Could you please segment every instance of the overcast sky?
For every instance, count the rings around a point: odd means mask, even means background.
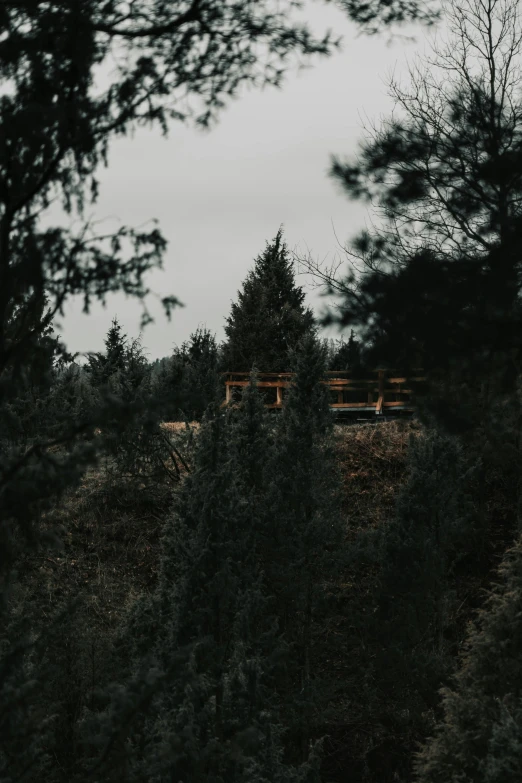
[[[332,259],[338,251],[336,236],[343,242],[365,224],[366,208],[347,200],[327,175],[330,154],[353,154],[363,133],[362,123],[389,114],[391,104],[385,83],[393,70],[401,73],[418,48],[425,48],[423,30],[418,30],[415,44],[397,40],[388,45],[388,34],[378,37],[357,36],[357,29],[335,7],[314,5],[314,28],[330,27],[344,37],[343,51],[325,60],[317,60],[313,68],[288,75],[281,90],[249,91],[225,109],[217,126],[208,132],[174,123],[166,140],[159,132],[143,131],[112,144],[108,169],[100,173],[100,197],[94,214],[98,217],[117,217],[125,224],[138,225],[156,217],[169,243],[164,270],[150,275],[150,286],[162,295],[173,293],[186,305],[174,311],[170,324],[152,299],[149,306],[157,321],[146,328],[143,340],[151,359],[170,354],[174,344],[181,344],[199,326],[207,326],[222,340],[224,320],[245,276],[256,258],[283,223],[288,247]],[[78,302],[69,303],[60,331],[71,351],[100,350],[111,319],[116,315],[131,337],[139,333],[140,306],[135,302],[118,295],[109,298],[106,308],[95,306],[87,317]],[[310,304],[319,313],[324,303],[311,291]]]

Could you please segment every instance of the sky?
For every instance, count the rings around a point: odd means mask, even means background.
[[[100,172],[100,197],[91,214],[97,219],[116,218],[125,224],[142,225],[155,217],[169,243],[163,271],[155,271],[148,277],[149,286],[161,296],[173,294],[184,303],[167,321],[155,297],[148,298],[148,307],[155,320],[142,335],[150,360],[171,354],[174,345],[180,345],[199,327],[208,327],[222,341],[226,315],[255,259],[282,224],[288,248],[299,253],[310,253],[317,259],[333,260],[340,252],[339,245],[363,228],[368,217],[366,206],[348,201],[328,175],[331,154],[354,155],[367,123],[388,115],[392,107],[386,84],[392,72],[406,74],[406,64],[425,43],[424,31],[415,29],[416,41],[410,43],[402,37],[389,42],[389,34],[365,37],[335,7],[314,4],[308,15],[317,31],[329,27],[344,38],[342,51],[329,58],[317,60],[312,68],[288,74],[280,89],[248,90],[224,110],[217,125],[207,132],[179,123],[171,125],[167,139],[157,130],[144,130],[112,144],[108,168]],[[70,351],[81,353],[100,350],[112,318],[116,316],[130,337],[138,336],[141,310],[138,302],[118,294],[109,297],[105,308],[96,304],[86,316],[78,299],[68,302],[59,330]],[[299,274],[296,280],[307,289],[308,302],[319,315],[326,304],[307,277]]]

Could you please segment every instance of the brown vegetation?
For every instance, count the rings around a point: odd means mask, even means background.
[[[410,436],[418,436],[421,431],[419,425],[414,421],[392,421],[376,425],[368,424],[347,426],[339,424],[336,428],[336,457],[341,471],[343,490],[343,506],[348,523],[347,534],[352,535],[360,528],[374,527],[382,524],[392,511],[396,493],[404,477],[409,440]]]

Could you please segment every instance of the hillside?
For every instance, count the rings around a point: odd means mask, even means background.
[[[312,659],[316,691],[312,736],[324,738],[322,773],[325,783],[345,780],[349,770],[351,782],[376,783],[409,780],[413,754],[438,717],[440,680],[430,681],[431,676],[449,675],[473,609],[480,605],[490,574],[508,544],[510,526],[507,522],[504,534],[488,520],[479,564],[463,559],[452,572],[443,640],[437,654],[440,667],[430,673],[421,704],[409,705],[386,683],[387,649],[373,618],[382,618],[382,587],[385,574],[383,533],[394,516],[397,496],[408,477],[408,455],[411,443],[427,438],[416,422],[391,422],[378,425],[337,425],[334,432],[335,461],[341,477],[344,538],[340,576],[334,581],[324,574],[325,611],[314,619]],[[31,624],[44,632],[43,656],[51,649],[56,677],[47,681],[43,702],[61,705],[54,729],[63,756],[53,781],[67,780],[68,759],[73,765],[83,712],[96,703],[96,690],[119,676],[112,663],[111,649],[125,615],[140,594],[151,593],[157,581],[162,529],[175,504],[179,483],[157,498],[108,483],[101,468],[89,472],[80,486],[45,522],[49,529],[57,530],[63,546],[35,555],[27,554],[18,566],[21,577],[14,606],[31,608]],[[72,603],[74,607],[73,620],[60,628],[60,638],[45,639],[45,620]],[[501,471],[490,479],[488,513],[498,522],[499,505],[495,503],[495,485],[502,477]],[[181,425],[165,425],[172,438],[179,435]],[[422,639],[412,654],[425,657]],[[506,496],[502,484],[496,488],[498,498]],[[190,461],[190,444],[184,443]],[[398,668],[394,677],[403,676]]]
[[[62,627],[60,639],[47,642],[55,651],[56,682],[48,681],[46,699],[49,703],[62,702],[62,712],[55,730],[65,755],[71,756],[74,752],[82,710],[93,702],[96,689],[118,674],[111,670],[111,648],[121,622],[138,595],[152,591],[156,582],[162,529],[180,486],[171,487],[171,496],[153,499],[106,483],[102,468],[88,472],[78,490],[68,496],[57,511],[49,515],[45,523],[49,530],[57,530],[62,546],[35,555],[27,554],[18,566],[21,580],[15,605],[31,607],[33,628],[71,602],[75,605],[74,620]],[[370,613],[371,606],[364,607],[375,579],[375,568],[361,561],[356,567],[348,562],[342,582],[328,586],[332,606],[315,630],[314,657],[318,676],[327,683],[317,710],[317,735],[327,732],[330,736],[325,745],[325,767],[332,780],[342,779],[347,763],[351,768],[356,762],[352,755],[366,751],[362,738],[369,728],[362,725],[358,707],[353,710],[359,698],[353,655],[358,653],[359,637],[355,635],[350,608],[357,604]],[[362,530],[376,529],[385,524],[393,508],[394,498],[404,478],[409,436],[419,436],[418,428],[410,424],[388,423],[380,426],[337,426],[335,436],[336,459],[342,475],[343,508],[346,524],[346,547],[348,552]],[[181,425],[165,425],[172,435],[179,431]]]

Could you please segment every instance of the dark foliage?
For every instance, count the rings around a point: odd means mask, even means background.
[[[325,387],[322,383],[326,368],[325,349],[312,334],[302,339],[292,357],[292,367],[296,374],[275,430],[274,450],[269,464],[267,502],[268,518],[264,543],[264,565],[271,591],[276,597],[280,628],[291,645],[292,677],[285,687],[286,721],[292,730],[298,758],[306,759],[315,701],[322,687],[314,658],[314,635],[318,614],[324,607],[325,583],[334,576],[336,569],[336,551],[341,539],[337,500],[338,478],[335,465],[330,458],[332,421]]]
[[[394,3],[387,0],[366,0],[362,3],[357,0],[337,0],[340,7],[346,11],[349,17],[363,28],[367,33],[375,33],[382,29],[383,25],[399,23],[417,20],[429,25],[437,21],[439,14],[438,9],[429,3],[418,4],[409,0],[400,0]]]
[[[154,698],[147,718],[139,720],[129,736],[130,768],[118,756],[111,758],[111,768],[119,770],[120,779],[164,781],[180,778],[198,781],[318,781],[316,756],[307,752],[301,765],[284,762],[283,728],[280,722],[282,684],[288,677],[288,646],[278,629],[277,608],[264,576],[262,555],[267,523],[266,478],[273,438],[256,387],[248,388],[238,409],[223,414],[216,405],[208,410],[200,430],[193,471],[183,486],[176,515],[168,521],[164,533],[161,571],[157,591],[149,600],[143,599],[134,606],[122,644],[138,669],[146,654],[162,678],[161,693]]]
[[[462,562],[472,562],[482,543],[481,531],[476,529],[477,520],[471,494],[474,473],[457,440],[432,433],[426,437],[410,445],[409,475],[398,497],[395,514],[384,531],[381,543],[381,570],[378,594],[378,610],[375,616],[378,652],[374,662],[375,683],[394,705],[390,719],[399,722],[404,715],[412,733],[422,735],[437,706],[437,693],[452,667],[453,622],[460,600],[455,590],[455,571]]]
[[[200,421],[208,406],[215,400],[218,393],[220,378],[218,371],[219,361],[218,347],[214,336],[208,329],[199,328],[180,348],[176,348],[172,356],[162,367],[155,380],[155,388],[161,402],[164,419],[171,421],[195,420]]]
[[[128,341],[126,337],[122,332],[121,326],[116,318],[114,318],[105,339],[105,349],[104,353],[90,354],[87,367],[92,385],[96,390],[100,391],[109,387],[111,378],[119,373],[125,373],[130,364],[127,346]]]
[[[520,541],[508,552],[501,566],[499,583],[494,587],[476,620],[470,628],[460,668],[451,688],[445,689],[443,696],[444,718],[435,735],[419,756],[417,766],[418,780],[427,783],[474,780],[478,783],[513,783],[519,779],[522,772],[522,749],[520,744],[522,683],[520,662],[521,650],[522,553]]]
[[[238,301],[232,305],[231,314],[227,319],[225,330],[227,338],[223,353],[223,371],[249,372],[255,366],[259,372],[288,372],[291,364],[291,351],[296,349],[299,342],[304,336],[314,331],[313,313],[304,304],[305,295],[301,287],[295,285],[295,276],[292,263],[280,229],[272,242],[267,244],[265,251],[256,259],[254,268],[248,275],[238,296]]]
[[[461,386],[472,408],[472,390],[480,378],[494,379],[486,404],[514,389],[521,357],[520,252],[522,173],[522,130],[515,61],[520,50],[521,24],[517,3],[494,1],[487,6],[468,0],[462,8],[454,6],[448,18],[452,40],[429,61],[413,70],[411,87],[406,90],[394,83],[391,90],[401,117],[390,119],[362,146],[357,164],[333,161],[332,174],[352,198],[372,199],[382,216],[381,229],[361,235],[353,244],[352,258],[362,262],[362,268],[333,285],[341,296],[341,314],[331,317],[360,331],[364,340],[373,343],[372,360],[410,368],[422,366],[436,380],[451,374],[453,387]],[[460,394],[457,406],[464,408]]]
[[[362,343],[357,337],[352,328],[347,342],[343,337],[333,342],[329,352],[328,365],[329,370],[338,370],[350,373],[352,377],[356,377],[358,373],[362,371],[365,360],[365,354]]]

